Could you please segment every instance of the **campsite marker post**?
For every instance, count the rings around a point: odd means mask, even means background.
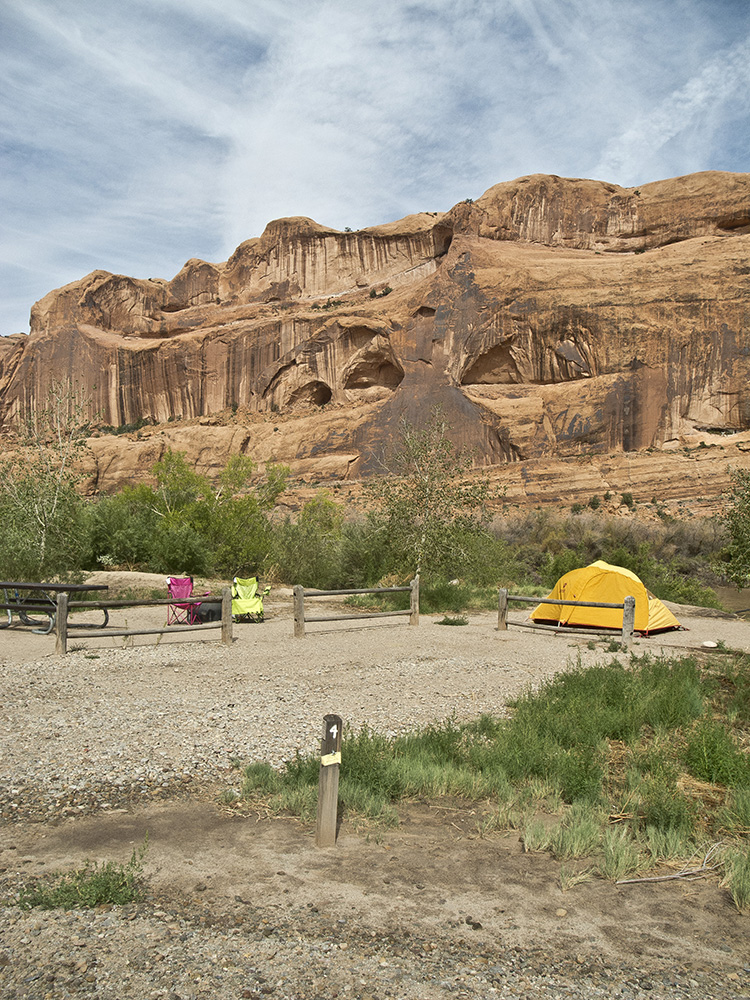
[[[410,582],[410,611],[409,626],[419,626],[419,592],[420,580],[418,572]]]
[[[498,617],[497,630],[502,631],[507,630],[508,589],[504,588],[500,588],[498,592]]]
[[[227,587],[222,589],[222,609],[221,640],[224,645],[232,645],[232,604],[231,589]]]
[[[316,847],[330,847],[335,845],[337,816],[339,776],[341,753],[342,720],[338,715],[328,714],[324,718],[318,793],[316,835]]]
[[[305,637],[305,619],[304,596],[304,587],[297,585],[293,588],[294,614],[294,637]]]
[[[64,592],[57,593],[56,604],[56,655],[67,655],[67,637],[68,625],[67,616],[68,594]]]
[[[624,597],[623,612],[622,644],[627,647],[631,646],[633,639],[634,624],[635,614],[635,599],[632,595]]]

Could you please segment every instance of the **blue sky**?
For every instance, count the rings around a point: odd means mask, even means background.
[[[190,256],[219,262],[274,218],[302,214],[339,229],[380,224],[416,211],[441,211],[502,181],[539,171],[633,185],[705,169],[750,171],[750,0],[146,0],[1,0],[0,16],[0,335],[27,330],[30,306],[50,290],[99,268],[135,276],[171,278]]]

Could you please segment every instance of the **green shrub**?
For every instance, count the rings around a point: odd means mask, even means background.
[[[712,719],[702,719],[689,733],[683,755],[683,760],[691,774],[700,780],[729,787],[750,788],[750,755],[740,749],[730,730],[720,722]]]
[[[134,850],[129,861],[124,864],[109,861],[100,865],[89,860],[80,868],[70,872],[58,873],[44,879],[38,879],[22,887],[19,896],[19,905],[23,910],[38,907],[44,909],[68,909],[93,907],[106,904],[121,905],[142,899],[145,891],[142,861],[147,849],[147,837],[142,847]]]
[[[355,733],[347,733],[342,744],[342,778],[352,783],[359,784],[389,801],[400,797],[404,790],[405,782],[397,764],[398,758],[396,747],[389,738],[373,731],[366,726]]]
[[[714,592],[708,587],[702,585],[690,572],[690,566],[680,567],[673,558],[667,563],[659,561],[653,556],[648,542],[643,542],[635,546],[618,546],[608,551],[605,556],[606,561],[630,570],[640,578],[648,590],[663,599],[683,603],[718,608],[720,604]]]
[[[93,556],[94,562],[103,565],[126,566],[132,568],[150,565],[154,537],[160,517],[157,511],[155,494],[150,487],[141,484],[134,487],[126,486],[117,494],[102,497],[92,506],[91,527]]]
[[[691,830],[695,816],[694,810],[688,799],[665,781],[655,778],[646,778],[639,788],[639,808],[642,824],[646,827],[651,827],[661,831],[672,830],[682,833]]]
[[[728,537],[728,542],[721,554],[724,571],[738,588],[750,585],[750,470],[738,468],[730,469],[731,489],[722,518]]]
[[[727,801],[720,811],[718,817],[720,824],[733,833],[745,833],[750,830],[750,788],[738,788],[732,792]]]
[[[341,585],[341,551],[343,519],[343,509],[323,493],[304,505],[296,520],[289,518],[276,526],[273,532],[270,557],[282,579],[293,584],[311,588],[334,589]]]

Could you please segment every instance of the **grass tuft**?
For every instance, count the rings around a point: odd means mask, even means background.
[[[643,860],[637,844],[634,840],[629,829],[621,826],[607,828],[604,832],[602,843],[603,855],[599,870],[605,878],[615,881],[640,870],[643,866]]]
[[[726,851],[723,859],[725,868],[724,882],[738,910],[743,911],[750,908],[750,845],[746,844],[742,847],[736,847],[730,848]]]
[[[550,845],[553,855],[559,859],[572,859],[590,856],[596,851],[602,838],[603,818],[600,812],[588,802],[576,802],[567,811],[558,827],[552,832]]]
[[[454,626],[463,626],[468,625],[468,617],[464,615],[453,615],[455,616],[445,615],[442,619],[435,623],[439,625]]]
[[[725,804],[719,811],[718,818],[721,825],[729,832],[744,835],[750,835],[750,788],[738,788],[730,794]]]

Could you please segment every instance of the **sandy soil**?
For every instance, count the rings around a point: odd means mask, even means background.
[[[250,908],[267,926],[294,926],[297,941],[336,940],[337,932],[353,947],[352,929],[377,941],[412,935],[422,949],[458,949],[484,963],[506,961],[512,950],[574,984],[577,967],[630,983],[630,996],[744,996],[750,986],[750,925],[715,878],[617,886],[591,877],[563,891],[560,864],[546,855],[524,853],[517,833],[486,834],[483,827],[489,806],[468,808],[456,803],[413,803],[399,809],[401,824],[394,830],[363,829],[344,816],[334,849],[316,849],[313,830],[294,820],[236,814],[205,793],[186,798],[141,804],[47,823],[5,822],[0,828],[0,870],[8,877],[78,864],[85,859],[124,858],[148,836],[147,870],[157,914],[189,913],[194,920],[237,920]],[[501,709],[504,699],[575,662],[601,662],[613,654],[587,636],[539,634],[517,627],[525,615],[512,612],[510,630],[498,633],[491,613],[472,615],[468,628],[437,627],[436,618],[423,616],[419,628],[409,628],[402,619],[393,624],[340,623],[311,626],[305,640],[293,640],[290,594],[276,591],[267,602],[267,621],[261,626],[238,626],[230,652],[217,644],[215,634],[169,635],[161,642],[162,668],[182,669],[179,688],[158,687],[160,700],[204,694],[206,686],[229,683],[223,667],[244,665],[260,699],[266,684],[278,700],[312,716],[300,749],[314,751],[323,712],[336,711],[349,722],[399,729],[399,712],[410,725],[453,714],[462,719]],[[54,638],[14,628],[0,633],[2,661],[21,672],[28,663],[71,681],[111,650],[112,664],[124,666],[130,653],[121,640],[75,638],[75,651],[64,660],[54,656]],[[678,616],[689,630],[636,641],[634,652],[683,652],[713,641],[750,652],[750,622],[678,608]],[[419,993],[418,979],[408,987],[343,987],[341,995],[423,997],[450,995],[448,987]],[[148,625],[163,617],[163,609],[144,609],[126,618]],[[203,665],[207,649],[217,673],[190,670],[192,660]],[[249,715],[246,727],[249,747],[263,722]],[[123,672],[112,667],[110,684],[121,685]],[[300,986],[283,996],[314,997]],[[141,637],[135,646],[154,646],[154,637]],[[159,677],[136,675],[156,689]],[[227,773],[217,773],[217,787],[232,780]],[[588,978],[587,995],[601,995]],[[462,996],[484,995],[467,987]],[[11,750],[0,761],[7,771]],[[344,950],[335,961],[349,961]]]

